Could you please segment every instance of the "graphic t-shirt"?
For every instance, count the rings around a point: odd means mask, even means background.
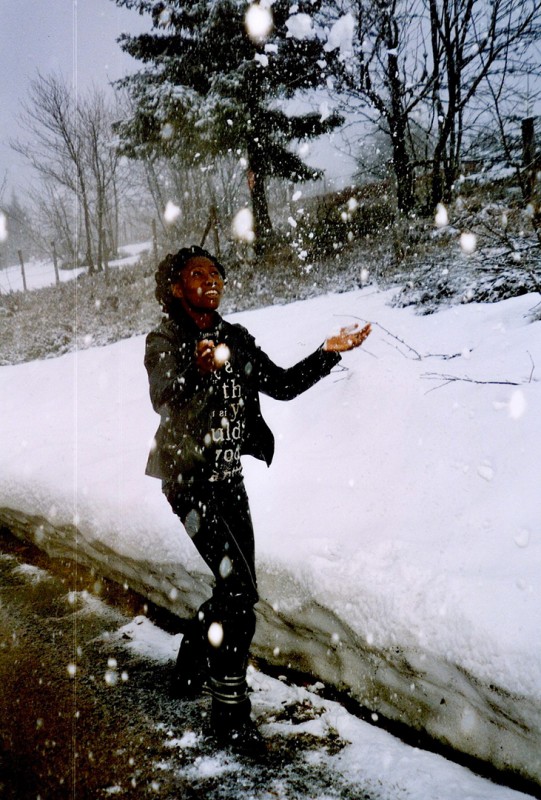
[[[242,473],[241,457],[241,447],[244,434],[245,422],[245,410],[244,399],[242,395],[242,385],[230,361],[226,360],[222,367],[212,373],[212,398],[209,417],[209,429],[205,439],[207,462],[210,467],[210,481],[222,480]]]

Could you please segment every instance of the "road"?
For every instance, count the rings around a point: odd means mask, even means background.
[[[129,597],[116,597],[114,605],[104,602],[104,585],[65,561],[61,572],[49,570],[47,558],[22,545],[8,547],[0,556],[0,797],[4,800],[95,800],[108,797],[197,798],[228,800],[283,796],[309,799],[322,796],[358,800],[369,796],[305,756],[312,746],[309,737],[278,738],[269,743],[269,754],[259,763],[218,751],[204,727],[210,699],[187,702],[172,701],[168,693],[168,675],[172,664],[152,661],[127,651],[117,639],[107,637],[132,618],[134,609],[125,607]],[[100,597],[85,589],[93,580]],[[270,789],[280,775],[280,794]]]
[[[72,561],[50,560],[44,553],[0,531],[0,800],[101,800],[106,798],[172,800],[347,800],[465,800],[516,800],[526,796],[499,785],[482,779],[458,765],[409,745],[351,716],[341,704],[317,697],[318,685],[302,688],[287,678],[276,680],[258,668],[252,674],[257,722],[264,734],[267,751],[257,762],[216,747],[207,727],[210,698],[181,702],[170,697],[168,686],[176,642],[169,634],[180,632],[180,620],[146,604],[144,599],[81,568]],[[139,639],[138,630],[151,630]]]

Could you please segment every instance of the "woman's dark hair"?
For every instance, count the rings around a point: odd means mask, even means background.
[[[226,278],[224,266],[213,256],[207,251],[196,245],[190,247],[182,248],[175,254],[167,254],[158,266],[155,276],[156,283],[155,296],[160,305],[165,313],[170,314],[175,307],[177,303],[171,292],[171,286],[175,281],[184,267],[192,257],[204,257],[211,261],[216,267],[225,281]]]

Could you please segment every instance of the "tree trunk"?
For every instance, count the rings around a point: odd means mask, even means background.
[[[95,269],[92,252],[92,243],[91,218],[86,193],[86,188],[83,180],[80,176],[80,198],[83,209],[84,224],[85,230],[86,248],[85,261],[88,267],[89,274],[93,274]]]
[[[256,254],[262,254],[270,245],[273,231],[268,208],[265,187],[265,175],[259,167],[257,158],[251,150],[252,149],[249,142],[248,147],[248,181],[251,197],[255,239],[254,248]]]
[[[119,242],[119,209],[118,188],[116,179],[113,176],[113,202],[114,206],[110,217],[111,221],[110,225],[111,247],[111,254],[115,256],[118,252]]]
[[[400,73],[396,48],[398,44],[398,36],[396,23],[393,18],[389,16],[387,40],[389,48],[388,57],[388,78],[391,106],[391,112],[388,118],[388,122],[391,135],[391,142],[393,157],[393,166],[396,178],[397,192],[397,203],[399,212],[408,214],[414,206],[414,195],[413,172],[407,146],[407,117],[404,112],[403,108],[404,88]]]
[[[397,196],[397,204],[399,212],[406,214],[412,210],[415,202],[413,172],[407,148],[406,135],[406,127],[403,119],[394,120],[391,129],[391,139],[393,158],[393,168],[395,173]]]
[[[524,184],[524,198],[526,202],[530,202],[534,196],[537,167],[535,136],[535,117],[523,118],[521,125],[523,157],[523,169],[525,177]]]
[[[443,125],[439,126],[438,136],[434,150],[432,161],[431,195],[432,211],[444,198],[444,173],[445,155],[448,144],[452,121],[449,114]]]

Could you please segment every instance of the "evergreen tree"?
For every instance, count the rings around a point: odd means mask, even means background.
[[[119,81],[128,91],[132,101],[133,115],[117,125],[123,153],[136,158],[158,155],[182,156],[188,164],[201,157],[213,157],[233,152],[246,158],[257,247],[262,250],[269,241],[272,228],[269,217],[265,189],[267,177],[274,176],[298,182],[316,177],[320,173],[307,165],[289,148],[292,141],[311,139],[335,128],[342,120],[334,113],[324,118],[318,113],[292,114],[293,101],[303,91],[318,89],[325,77],[324,47],[325,35],[314,27],[313,21],[320,4],[319,0],[301,0],[292,7],[289,0],[276,0],[272,3],[251,6],[244,0],[197,0],[187,3],[176,0],[114,0],[117,4],[151,15],[153,29],[148,33],[134,36],[124,35],[119,39],[122,49],[146,65],[141,71]],[[272,27],[268,36],[258,36],[246,24],[247,11],[255,9],[259,14],[272,13]],[[303,36],[292,34],[292,8],[295,20],[303,25]]]

